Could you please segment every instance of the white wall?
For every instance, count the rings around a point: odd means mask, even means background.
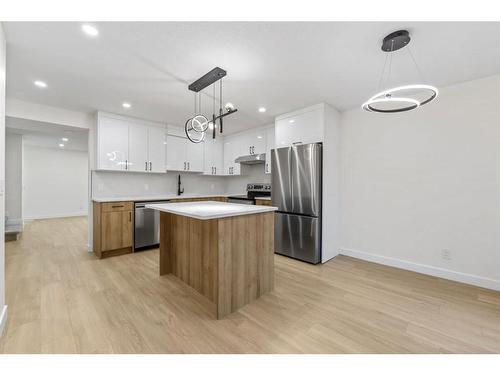
[[[0,24],[0,336],[2,335],[7,317],[7,307],[5,304],[5,270],[4,266],[5,254],[4,236],[5,224],[4,220],[5,208],[5,199],[4,195],[5,187],[5,93],[6,71],[6,46],[5,37],[2,25]]]
[[[343,113],[341,119],[341,233],[342,253],[370,260],[500,290],[500,75],[442,88],[438,100],[417,110],[400,114],[383,115],[367,113],[357,109]],[[451,260],[442,259],[442,249],[450,249]]]
[[[339,254],[340,245],[340,115],[337,110],[329,105],[325,104],[325,119],[323,149],[323,180],[322,195],[323,199],[322,216],[322,264]]]
[[[24,219],[31,219],[86,215],[88,206],[88,153],[84,152],[41,147],[29,145],[24,145],[24,154],[23,179],[24,184],[23,205],[23,213]]]
[[[5,148],[5,179],[6,183],[5,198],[5,215],[7,219],[6,224],[6,230],[21,231],[23,219],[22,212],[22,186],[23,142],[23,136],[19,134],[7,133],[6,135]]]

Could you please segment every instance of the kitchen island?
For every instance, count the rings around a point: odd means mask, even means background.
[[[173,274],[200,293],[213,303],[216,318],[220,319],[272,290],[274,286],[274,211],[278,208],[270,206],[259,206],[207,201],[209,202],[189,202],[146,205],[148,208],[160,210],[160,275]]]

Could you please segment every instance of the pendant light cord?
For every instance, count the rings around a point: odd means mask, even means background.
[[[410,46],[407,46],[408,51],[411,58],[414,64],[418,74],[421,81],[425,81],[424,77],[423,76],[422,72],[419,67],[410,48]]]
[[[385,75],[385,71],[387,63],[387,61],[389,56],[390,55],[386,54],[382,71],[380,77],[377,89],[377,91],[380,91],[382,87],[384,75]]]

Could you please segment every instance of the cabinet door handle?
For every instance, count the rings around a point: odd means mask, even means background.
[[[133,221],[132,220],[132,213],[130,210],[129,215],[129,222]]]
[[[125,160],[125,170],[128,170],[128,160]]]
[[[215,173],[213,174],[217,174],[216,167],[214,167]]]
[[[112,208],[122,208],[125,206],[121,205],[112,205]]]
[[[184,162],[184,170],[186,170],[186,162]]]
[[[189,172],[190,168],[190,164],[191,163],[187,162],[187,169]]]
[[[148,170],[147,161],[145,163],[145,170],[147,171]]]
[[[150,160],[149,165],[149,170],[152,171],[152,163]]]

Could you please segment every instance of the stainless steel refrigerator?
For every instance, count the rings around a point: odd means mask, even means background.
[[[315,264],[321,262],[321,241],[322,173],[322,143],[313,143],[284,148],[273,149],[271,154],[272,170],[272,204],[278,208],[275,217],[275,252],[287,256]]]

